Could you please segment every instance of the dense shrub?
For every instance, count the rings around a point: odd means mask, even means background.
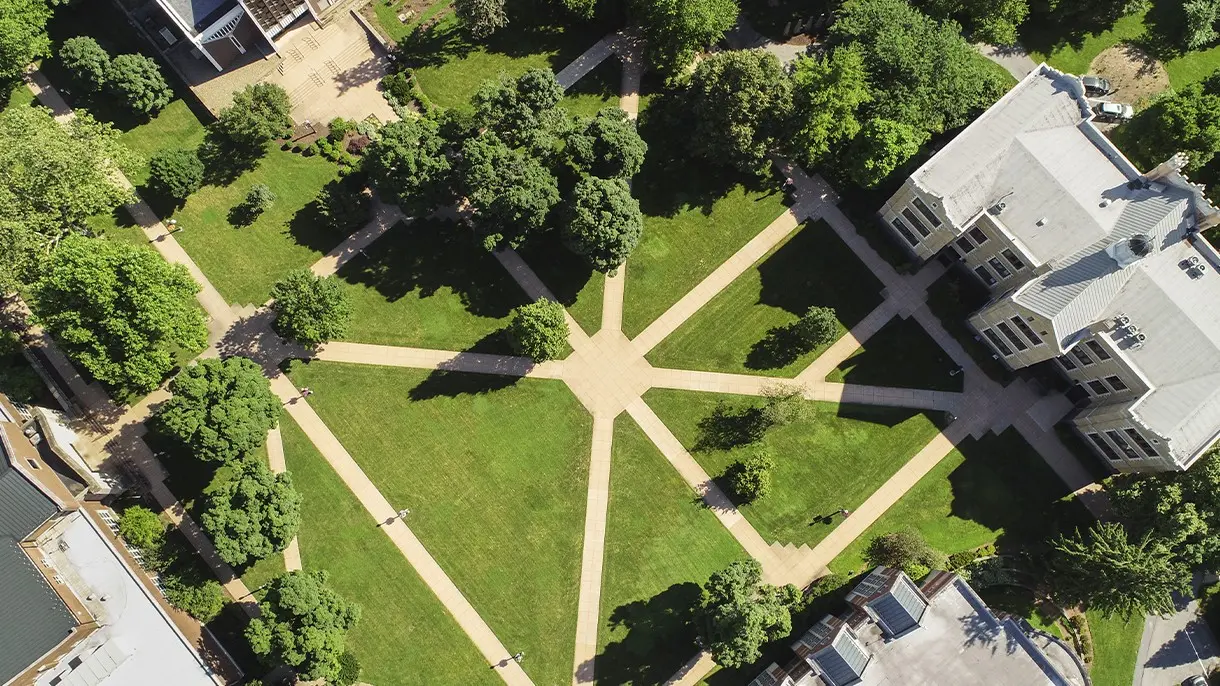
[[[136,113],[144,115],[151,115],[161,110],[172,100],[173,94],[172,90],[162,74],[159,66],[154,59],[140,54],[126,54],[118,56],[111,61],[106,73],[106,87],[120,98]]]
[[[759,448],[746,458],[734,464],[730,471],[729,478],[731,488],[735,495],[743,502],[753,502],[769,494],[772,482],[772,473],[776,465],[772,454],[767,448]]]
[[[838,330],[838,320],[834,308],[815,306],[811,306],[793,325],[793,331],[807,350],[812,350],[819,346],[832,342]]]
[[[141,550],[150,550],[159,548],[164,544],[166,536],[166,525],[155,512],[145,507],[139,505],[126,508],[119,517],[119,533],[127,543]]]
[[[156,192],[174,200],[183,201],[202,186],[204,167],[195,151],[173,148],[159,151],[149,159],[150,185]]]
[[[99,91],[105,86],[111,61],[110,56],[93,37],[86,36],[77,36],[64,42],[59,52],[59,57],[62,64],[80,84],[92,91]]]
[[[222,587],[216,579],[206,577],[193,565],[182,569],[176,569],[161,576],[166,598],[173,606],[189,614],[202,623],[207,623],[220,614],[225,604],[225,597]]]
[[[43,386],[41,378],[33,368],[27,363],[22,354],[22,344],[17,334],[7,330],[0,330],[0,391],[16,402],[29,403],[34,401],[40,393]]]
[[[341,141],[349,132],[354,132],[356,128],[356,122],[345,119],[341,117],[334,117],[328,124],[329,133],[328,134],[328,140],[335,142]]]
[[[564,315],[564,308],[559,304],[544,298],[532,303],[520,306],[514,310],[507,331],[510,342],[518,352],[540,362],[556,358],[566,350],[569,331]]]
[[[333,682],[336,686],[351,686],[358,682],[361,672],[361,666],[355,653],[347,649],[339,658],[339,671],[337,676]]]

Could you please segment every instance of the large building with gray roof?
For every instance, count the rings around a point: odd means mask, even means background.
[[[277,37],[297,20],[317,20],[320,9],[331,4],[331,0],[155,0],[156,5],[183,37],[193,45],[198,57],[205,59],[218,71],[222,71],[252,49],[255,55],[268,51],[278,52]],[[167,26],[159,30],[161,35],[171,46],[179,39]]]
[[[1220,213],[1181,172],[1187,160],[1180,155],[1143,174],[1093,125],[1091,107],[1078,78],[1041,65],[912,175],[880,211],[883,219],[920,260],[950,254],[993,291],[994,298],[968,321],[979,336],[1009,368],[1018,369],[1053,360],[1058,370],[1089,395],[1071,422],[1099,455],[1118,471],[1184,471],[1220,438],[1220,256],[1199,232],[1220,222]]]

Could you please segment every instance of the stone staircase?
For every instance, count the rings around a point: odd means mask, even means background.
[[[806,544],[797,545],[792,543],[772,542],[770,548],[782,571],[785,583],[792,583],[802,589],[816,579],[828,572],[824,564],[819,564],[814,557],[814,551]]]

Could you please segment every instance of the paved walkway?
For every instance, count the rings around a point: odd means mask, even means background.
[[[266,443],[270,471],[276,474],[287,472],[286,461],[280,429],[277,427],[269,430]],[[298,536],[293,538],[283,552],[284,562],[286,571],[298,571],[303,569],[300,553]]]
[[[379,238],[400,221],[410,221],[396,205],[392,205],[376,200],[374,205],[373,218],[362,228],[352,234],[335,248],[311,266],[313,273],[321,277],[327,277],[335,274],[349,261]]]
[[[592,46],[568,65],[556,74],[556,79],[560,86],[566,90],[570,88],[607,58],[615,54],[614,43],[618,35],[617,32],[608,35]]]
[[[976,49],[987,58],[1003,67],[1015,78],[1019,81],[1029,74],[1036,68],[1037,64],[1021,46],[996,46],[983,43],[975,44]]]
[[[1203,676],[1220,664],[1220,650],[1210,629],[1199,613],[1199,602],[1195,597],[1203,579],[1197,577],[1192,585],[1194,592],[1190,598],[1175,597],[1176,612],[1166,616],[1148,615],[1145,621],[1132,686],[1161,686],[1169,684],[1182,684],[1190,676]]]

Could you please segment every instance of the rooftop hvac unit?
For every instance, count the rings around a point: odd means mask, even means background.
[[[1189,263],[1196,266],[1200,264],[1200,260],[1198,256],[1191,256],[1187,259]]]
[[[1135,336],[1140,334],[1140,330],[1137,326],[1133,325],[1128,325],[1122,329],[1124,336]]]
[[[1135,342],[1137,343],[1133,343],[1130,347],[1131,350],[1138,350],[1142,348],[1144,343],[1140,342]]]
[[[1120,314],[1115,317],[1115,323],[1117,327],[1121,328],[1130,325],[1131,321],[1130,317],[1124,314]]]
[[[1137,333],[1134,337],[1137,343],[1144,343],[1147,339],[1147,335],[1142,333]]]

